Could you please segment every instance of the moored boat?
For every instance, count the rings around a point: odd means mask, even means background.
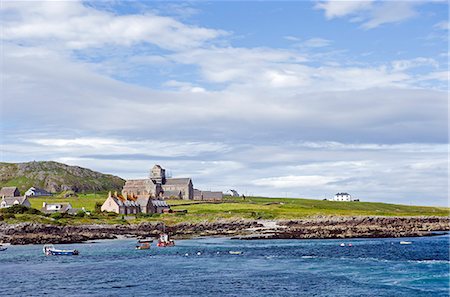
[[[75,255],[79,255],[79,251],[75,249],[69,250],[65,250],[57,249],[51,244],[47,245],[44,245],[43,250],[43,251],[46,256],[53,255],[69,255],[67,256]]]
[[[153,240],[138,240],[138,245],[136,245],[136,249],[141,250],[150,249],[151,245],[151,242],[152,244]]]
[[[169,239],[169,235],[165,233],[163,233],[162,235],[161,233],[159,240],[158,238],[157,246],[160,247],[170,247],[175,246],[175,242],[173,240]]]
[[[4,246],[0,244],[0,251],[6,251],[7,249],[7,247],[4,247]]]

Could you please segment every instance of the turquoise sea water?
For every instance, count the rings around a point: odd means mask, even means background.
[[[135,240],[116,240],[57,246],[67,248],[77,248],[80,252],[80,256],[43,256],[42,245],[10,246],[6,252],[0,252],[0,296],[449,296],[449,235],[435,237],[390,239],[314,240],[278,240],[240,241],[221,238],[178,240],[174,248],[159,248],[153,247],[149,250],[134,250]],[[242,255],[232,255],[228,251],[243,251]],[[352,247],[341,247],[340,242],[351,243]],[[412,241],[412,245],[400,245],[400,241]]]

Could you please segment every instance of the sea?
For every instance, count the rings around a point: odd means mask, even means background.
[[[78,249],[80,256],[44,256],[41,245],[9,246],[7,250],[0,253],[0,296],[245,296],[445,296],[449,296],[449,234],[443,234],[439,236],[415,238],[356,239],[336,240],[267,240],[247,241],[224,238],[207,238],[187,240],[177,240],[175,247],[164,248],[152,247],[148,250],[135,250],[136,239],[106,240],[76,244],[58,245],[57,248]],[[412,244],[400,244],[400,241],[410,241]]]

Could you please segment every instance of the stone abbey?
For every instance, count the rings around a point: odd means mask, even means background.
[[[123,197],[148,197],[157,198],[194,200],[194,190],[192,180],[191,178],[167,178],[164,169],[159,165],[155,165],[151,170],[148,179],[141,179],[127,180],[122,190]]]

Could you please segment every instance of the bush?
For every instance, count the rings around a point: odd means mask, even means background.
[[[98,202],[95,203],[94,212],[100,213],[101,211],[101,209],[102,203]]]
[[[52,218],[56,220],[63,218],[63,215],[61,213],[55,212],[57,213],[53,213],[49,216]]]
[[[13,219],[15,218],[15,214],[11,213],[5,213],[2,215],[4,219]]]
[[[15,214],[30,214],[43,215],[41,214],[43,213],[36,209],[27,207],[23,205],[13,205],[13,206],[6,208],[0,209],[0,213]]]
[[[85,216],[85,212],[82,210],[80,210],[76,213],[76,217],[80,217],[81,218]]]
[[[136,218],[146,218],[151,217],[154,215],[151,213],[137,213],[136,216]]]

